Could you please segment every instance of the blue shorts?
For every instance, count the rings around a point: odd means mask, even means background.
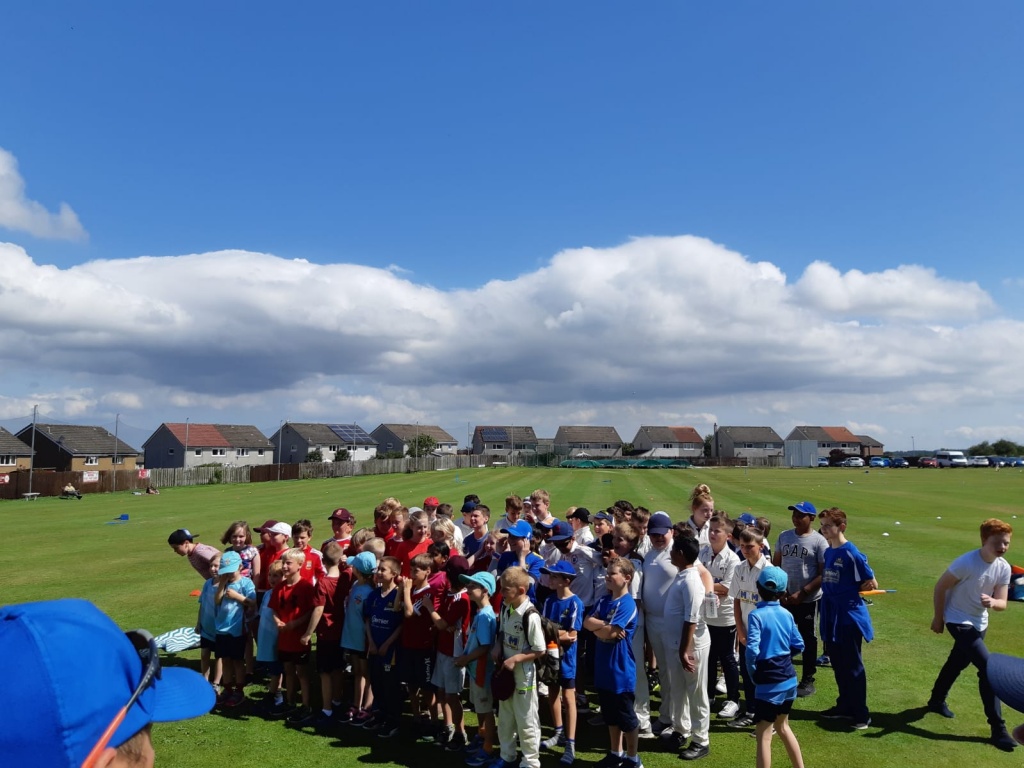
[[[603,689],[598,689],[600,712],[607,725],[617,727],[623,732],[628,733],[638,729],[639,721],[634,709],[635,693],[631,691],[618,693]]]

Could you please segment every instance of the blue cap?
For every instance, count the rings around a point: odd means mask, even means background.
[[[603,520],[607,521],[614,522],[614,516],[603,510],[598,512],[594,516],[594,521]]]
[[[52,768],[79,768],[107,727],[134,692],[143,675],[143,661],[131,641],[115,623],[90,602],[76,598],[5,606],[0,612],[0,679],[13,690],[28,691],[0,720],[0,733],[4,762],[13,765],[37,765]],[[209,683],[193,670],[181,667],[165,667],[129,710],[107,746],[117,748],[150,723],[182,720],[206,714],[215,704],[215,695]]]
[[[461,510],[463,514],[471,512],[477,507],[477,503],[470,501],[463,503]]]
[[[549,530],[555,527],[559,521],[555,517],[551,517],[546,521],[537,521],[537,525]]]
[[[375,555],[371,552],[361,552],[347,561],[356,571],[365,576],[372,574],[377,569],[377,560]]]
[[[489,595],[494,595],[496,591],[496,582],[494,576],[490,573],[486,571],[473,574],[463,574],[458,577],[461,584],[475,584],[484,587],[487,591]]]
[[[548,575],[561,575],[575,578],[577,574],[572,565],[568,562],[564,560],[560,560],[550,566],[545,566],[541,568],[541,573]]]
[[[817,518],[817,511],[813,504],[807,501],[802,501],[787,508],[790,510]]]
[[[786,591],[788,587],[788,577],[784,570],[776,566],[769,565],[762,570],[757,580],[757,584],[767,590],[778,593],[782,593]]]
[[[674,527],[670,516],[665,511],[657,511],[649,518],[647,529],[648,534],[663,535],[667,534]]]
[[[753,515],[749,513],[743,513],[737,518],[739,522],[741,522],[747,525],[757,525],[757,518]]]
[[[572,538],[574,534],[572,527],[567,522],[558,520],[553,527],[552,533],[549,537],[549,541],[555,542],[567,540]]]
[[[518,520],[515,524],[508,526],[505,530],[508,535],[514,537],[528,539],[532,538],[532,526],[525,520]]]
[[[242,561],[239,553],[234,551],[227,551],[222,554],[220,564],[218,571],[219,575],[235,573],[241,568]]]

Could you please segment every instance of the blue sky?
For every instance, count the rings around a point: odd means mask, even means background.
[[[0,423],[18,419],[40,401],[55,419],[105,421],[122,410],[143,427],[186,418],[275,426],[282,418],[358,422],[422,420],[464,436],[466,422],[534,422],[542,435],[562,423],[612,423],[629,439],[640,423],[769,424],[784,434],[798,423],[857,426],[899,449],[927,428],[936,447],[1007,435],[1022,439],[1020,372],[1005,359],[1021,352],[1024,83],[1024,11],[1018,3],[650,3],[640,10],[617,3],[404,3],[301,6],[239,2],[152,8],[74,3],[17,4],[0,10],[0,147],[9,161],[0,219],[0,262],[19,265],[0,347]],[[79,312],[28,322],[40,296],[82,285]],[[245,332],[315,340],[281,348],[236,342]],[[633,272],[629,291],[604,279],[625,263]],[[229,260],[253,286],[245,291],[219,269]],[[147,324],[147,300],[178,325]],[[607,322],[650,327],[640,343]],[[91,310],[113,324],[68,328]],[[585,341],[566,331],[566,317],[588,329]],[[404,312],[380,312],[397,295]],[[821,345],[803,350],[809,329]],[[218,306],[238,325],[218,323]],[[332,355],[353,364],[320,363]]]

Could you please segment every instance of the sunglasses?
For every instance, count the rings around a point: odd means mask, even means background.
[[[143,674],[136,688],[127,702],[114,717],[83,762],[81,768],[92,768],[131,708],[145,690],[161,677],[161,669],[157,645],[153,636],[145,630],[140,629],[126,632],[126,636],[132,643],[134,648],[138,652],[144,668]]]

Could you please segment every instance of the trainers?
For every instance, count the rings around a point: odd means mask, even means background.
[[[852,726],[854,730],[866,730],[871,724],[871,718],[869,717],[863,720],[855,722]]]
[[[739,729],[748,728],[754,725],[754,720],[753,716],[747,713],[745,713],[726,724],[730,727]]]
[[[337,721],[333,713],[329,715],[325,713],[321,710],[317,715],[315,720],[312,725],[317,730],[322,731],[333,727]]]
[[[245,700],[244,692],[240,689],[236,689],[226,692],[222,699],[221,705],[228,708],[236,707],[242,704]]]
[[[265,711],[268,718],[273,719],[280,719],[289,715],[293,711],[293,706],[282,700],[279,702],[270,702]]]
[[[665,731],[671,728],[671,723],[667,723],[661,720],[657,720],[652,722],[651,727],[654,734],[658,736]]]
[[[955,714],[948,708],[946,701],[942,700],[943,701],[929,701],[926,708],[931,712],[939,714],[944,717],[949,718],[954,718]]]
[[[316,720],[316,716],[308,707],[297,707],[293,713],[286,718],[286,726],[297,728],[301,728],[313,725]]]
[[[366,710],[362,710],[360,709],[355,712],[348,724],[358,728],[362,728],[372,721],[372,714]]]
[[[708,756],[709,752],[709,746],[706,744],[702,745],[691,742],[690,746],[688,747],[680,753],[679,757],[684,760],[696,760]]]
[[[715,689],[718,694],[723,694],[723,695],[727,693],[727,687],[726,682],[724,676],[718,676]]]
[[[594,764],[594,768],[620,768],[625,761],[624,759],[610,753],[603,758],[601,760]]]
[[[813,681],[802,681],[797,687],[797,697],[805,697],[813,695],[816,691],[816,689]]]
[[[338,710],[335,718],[338,723],[346,724],[350,724],[357,713],[357,709],[351,707],[346,710]]]
[[[820,715],[823,719],[828,719],[832,720],[839,719],[854,719],[850,715],[834,706],[821,712]]]
[[[565,747],[566,743],[566,738],[562,730],[558,730],[549,738],[541,742],[541,748],[548,750],[551,750],[560,747]]]
[[[487,765],[493,762],[495,757],[494,754],[480,750],[480,751],[470,756],[465,760],[465,764],[473,768],[479,768]]]
[[[560,764],[566,766],[571,766],[575,761],[575,752],[574,745],[570,744],[566,744],[564,753],[560,759]]]
[[[674,750],[680,749],[686,741],[686,737],[679,733],[673,730],[666,730],[660,735],[660,739],[666,744],[667,748]]]
[[[831,665],[830,659],[827,654],[823,654],[816,659],[816,666],[830,667]]]
[[[461,751],[465,748],[467,739],[465,732],[456,732],[450,737],[445,746],[446,751],[454,752]]]
[[[726,701],[718,714],[719,719],[729,720],[734,719],[737,715],[739,711],[739,705],[733,701]]]
[[[388,739],[397,735],[399,730],[397,724],[384,722],[377,730],[377,737],[381,739]]]
[[[649,740],[656,739],[657,737],[650,725],[645,728],[640,728],[638,731],[638,739]]]

